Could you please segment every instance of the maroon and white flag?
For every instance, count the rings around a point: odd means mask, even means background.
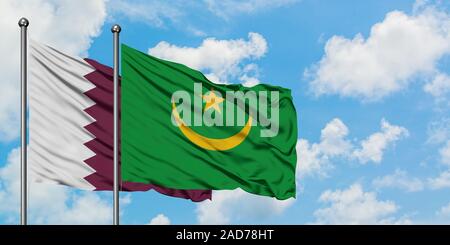
[[[29,123],[30,134],[29,143],[29,165],[31,172],[31,176],[35,181],[60,184],[87,190],[112,190],[113,186],[113,70],[109,67],[92,60],[69,56],[53,48],[31,41],[30,46],[30,55],[29,104],[30,108]],[[180,190],[165,188],[153,185],[138,183],[120,182],[120,191],[145,191],[153,189],[163,194],[178,197],[199,201],[211,198],[211,190]]]

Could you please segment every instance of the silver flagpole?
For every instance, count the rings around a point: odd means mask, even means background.
[[[21,18],[18,23],[20,27],[21,31],[21,74],[20,72],[21,80],[21,144],[21,197],[20,204],[21,202],[20,215],[20,225],[27,225],[27,141],[27,119],[26,121],[27,113],[27,28],[30,22],[25,18]]]
[[[119,182],[120,180],[119,175],[118,152],[119,151],[118,146],[118,101],[118,93],[119,61],[119,34],[121,30],[120,26],[116,24],[111,29],[113,36],[113,44],[114,54],[113,58],[114,78],[113,76],[114,84],[114,139],[113,137],[114,143],[114,158],[113,156],[114,164],[114,173],[113,194],[114,198],[113,203],[113,225],[119,225]]]

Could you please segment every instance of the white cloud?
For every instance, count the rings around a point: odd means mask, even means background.
[[[149,224],[150,225],[170,225],[170,223],[171,223],[169,218],[163,214],[159,214],[151,220]]]
[[[405,171],[399,170],[398,169],[392,174],[381,177],[379,177],[373,180],[372,184],[375,188],[379,189],[388,187],[393,188],[398,188],[404,190],[408,192],[415,192],[420,191],[424,189],[424,183],[418,178],[410,177]]]
[[[346,138],[349,132],[347,126],[339,119],[335,118],[326,125],[324,129],[321,130],[321,140],[320,144],[321,152],[328,156],[335,156],[344,154],[349,151],[352,147],[350,142]]]
[[[392,216],[398,211],[399,207],[392,201],[383,201],[377,199],[376,193],[372,192],[364,192],[364,191],[360,184],[354,184],[347,189],[331,191],[333,190],[327,190],[320,195],[319,202],[329,204],[329,206],[318,209],[313,213],[316,219],[316,223],[321,224],[398,224],[411,223],[408,219],[403,218],[399,219]]]
[[[428,136],[427,143],[437,144],[441,144],[446,142],[450,137],[450,118],[442,118],[439,120],[431,122],[428,126],[427,133]]]
[[[366,139],[361,142],[361,148],[354,151],[353,153],[353,157],[357,158],[360,162],[364,164],[370,161],[377,163],[380,163],[383,157],[383,153],[389,145],[409,135],[408,131],[406,128],[394,125],[392,125],[384,119],[382,119],[381,124],[381,132],[378,132],[371,135]]]
[[[434,75],[437,69],[436,64],[443,56],[450,53],[450,15],[430,6],[425,7],[421,6],[411,16],[399,11],[389,12],[383,21],[372,26],[369,37],[365,39],[362,34],[357,34],[352,40],[341,36],[334,36],[326,42],[325,54],[319,63],[305,71],[305,75],[311,78],[310,87],[313,93],[317,95],[330,94],[338,94],[342,96],[360,98],[366,101],[373,101],[405,88],[416,75],[425,74]],[[430,92],[434,86],[429,84]]]
[[[112,208],[109,201],[103,199],[98,195],[92,192],[86,192],[80,195],[72,194],[67,194],[66,197],[65,204],[69,199],[71,203],[70,205],[66,204],[62,210],[55,211],[48,201],[52,198],[46,199],[47,205],[46,209],[51,209],[40,214],[39,218],[47,218],[47,220],[42,223],[57,224],[76,224],[80,225],[91,224],[111,224],[111,218]]]
[[[438,73],[430,83],[425,84],[424,89],[425,91],[434,96],[440,98],[449,93],[450,91],[450,77],[446,74]]]
[[[250,77],[246,74],[245,74],[238,79],[241,81],[242,81],[244,86],[248,87],[252,87],[259,84],[260,82],[258,78],[254,77]]]
[[[327,177],[327,172],[333,168],[331,160],[340,157],[350,159],[355,159],[363,164],[371,161],[377,163],[381,162],[385,151],[394,142],[408,135],[407,129],[396,125],[392,125],[384,119],[381,120],[381,132],[376,132],[358,143],[362,146],[355,150],[355,144],[348,140],[349,129],[340,119],[336,118],[328,123],[321,131],[320,143],[311,143],[305,139],[299,139],[297,143],[297,176],[301,177],[319,175],[317,176]]]
[[[441,172],[439,176],[434,178],[429,178],[428,180],[428,184],[431,189],[436,189],[449,188],[450,186],[450,170],[445,171]]]
[[[346,138],[349,131],[345,124],[340,119],[336,118],[328,123],[321,131],[321,138],[320,142],[311,144],[305,139],[299,139],[296,146],[298,159],[297,162],[297,176],[300,177],[311,175],[316,175],[324,177],[326,176],[328,171],[333,168],[329,160],[333,157],[344,156],[348,153],[351,148],[351,143]]]
[[[333,167],[326,157],[320,150],[317,143],[310,144],[307,140],[303,139],[299,139],[296,146],[297,156],[297,173],[296,175],[299,180],[306,176],[314,176],[316,175],[320,177],[326,177],[329,170],[333,168]]]
[[[19,196],[18,194],[20,190],[19,173],[19,167],[20,156],[19,149],[15,149],[10,152],[8,156],[6,165],[0,169],[0,213],[4,212],[7,213],[14,211],[18,211],[19,206]]]
[[[252,63],[245,66],[242,72],[243,74],[239,79],[242,83],[243,81],[243,85],[247,87],[252,87],[260,83],[260,81],[258,78],[260,75],[259,71],[259,67],[256,64]]]
[[[450,166],[450,118],[444,117],[436,121],[431,122],[428,126],[427,132],[428,136],[427,143],[429,144],[440,145],[439,154],[439,161],[445,165]]]
[[[439,152],[440,154],[441,159],[442,163],[446,164],[450,166],[450,140],[448,140],[445,146],[442,147]]]
[[[446,217],[450,217],[450,203],[448,203],[448,204],[440,208],[440,209],[437,213],[437,215]]]
[[[63,186],[47,184],[40,184],[29,182],[29,209],[28,214],[30,223],[39,224],[111,224],[112,210],[110,202],[101,197],[103,195],[92,192],[80,191],[75,191]],[[4,218],[14,223],[18,221],[20,189],[20,183],[19,172],[20,168],[19,161],[20,157],[19,153],[19,149],[13,149],[9,155],[6,164],[0,170],[0,212]],[[33,177],[30,172],[30,179]]]
[[[267,51],[267,43],[263,36],[257,33],[248,33],[248,41],[243,39],[229,40],[218,40],[214,38],[208,38],[204,40],[200,46],[195,48],[191,47],[176,46],[163,41],[159,43],[154,47],[149,49],[148,53],[157,57],[184,64],[194,69],[201,70],[207,74],[205,75],[214,82],[226,83],[236,79],[253,84],[258,81],[256,76],[258,69],[256,64],[252,63],[243,66],[242,63],[249,61],[256,60],[264,56]]]
[[[213,191],[213,201],[207,200],[198,204],[196,212],[199,224],[233,224],[249,220],[261,221],[267,218],[279,215],[282,213],[296,201],[292,198],[283,201],[268,197],[260,196],[248,193],[239,189],[234,190]]]
[[[4,0],[0,2],[0,8],[2,12],[0,16],[0,28],[4,37],[9,37],[0,39],[0,52],[3,57],[9,57],[0,61],[0,71],[2,78],[0,84],[4,92],[0,98],[0,141],[7,141],[15,139],[18,135],[19,115],[20,104],[19,97],[19,58],[20,30],[17,23],[20,17],[25,16],[30,20],[29,33],[29,37],[35,40],[46,43],[54,47],[65,51],[66,53],[75,55],[80,54],[85,54],[91,43],[91,39],[100,33],[100,29],[104,22],[106,15],[104,0],[90,0],[72,1],[68,0],[56,1],[34,0],[15,1],[13,0]]]
[[[227,19],[238,14],[251,14],[269,9],[277,8],[288,5],[299,1],[297,0],[204,0],[209,10],[218,16]]]

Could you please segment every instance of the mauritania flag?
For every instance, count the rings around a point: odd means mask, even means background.
[[[30,73],[29,86],[30,106],[29,125],[30,131],[29,156],[28,160],[32,178],[39,182],[47,182],[60,184],[88,190],[112,190],[113,182],[113,74],[112,69],[93,60],[73,57],[47,46],[32,41],[30,46]],[[205,190],[184,190],[164,188],[148,184],[128,182],[121,182],[119,186],[122,191],[144,191],[152,189],[164,194],[199,201],[211,198],[211,191]]]
[[[259,85],[249,88],[239,85],[221,85],[212,83],[201,73],[183,65],[159,59],[122,45],[121,49],[122,61],[122,178],[128,181],[155,184],[173,188],[190,189],[212,189],[219,190],[240,188],[251,193],[285,199],[295,196],[295,184],[297,125],[296,111],[293,105],[290,89],[266,85]]]

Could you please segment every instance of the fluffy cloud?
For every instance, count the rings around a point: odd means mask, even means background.
[[[450,118],[444,117],[439,120],[432,122],[429,124],[427,133],[428,135],[427,143],[439,146],[440,148],[438,152],[439,156],[439,160],[441,163],[450,167]],[[429,178],[428,181],[429,184],[432,189],[438,189],[443,188],[450,187],[450,170],[442,171],[439,176],[433,178]]]
[[[442,163],[446,164],[450,166],[450,140],[448,140],[445,146],[442,147],[439,152],[440,154],[441,159]]]
[[[19,110],[20,106],[19,95],[19,47],[20,41],[19,28],[17,23],[20,17],[25,16],[30,20],[29,33],[30,38],[42,42],[49,44],[66,52],[74,55],[85,54],[91,43],[91,38],[98,35],[106,17],[105,4],[105,0],[86,0],[76,1],[64,0],[60,1],[30,0],[19,1],[11,0],[0,1],[0,8],[3,12],[0,16],[0,28],[4,37],[9,37],[0,39],[0,52],[3,57],[9,57],[0,61],[0,73],[2,74],[1,87],[4,92],[0,98],[0,141],[7,141],[15,139],[19,133],[18,127],[19,123]]]
[[[257,33],[248,33],[248,41],[242,39],[230,40],[218,40],[214,38],[208,38],[204,40],[200,46],[195,48],[189,47],[180,47],[163,41],[159,43],[154,47],[149,49],[148,53],[157,57],[185,64],[191,68],[201,70],[207,74],[208,78],[215,82],[226,83],[232,80],[238,80],[251,83],[253,85],[259,82],[255,76],[258,72],[258,68],[256,64],[252,63],[245,65],[241,64],[247,61],[256,60],[264,56],[267,51],[267,43],[263,36]]]
[[[382,119],[381,124],[381,132],[378,132],[371,135],[366,139],[361,142],[361,148],[354,151],[353,156],[359,160],[363,164],[371,161],[376,163],[380,163],[383,157],[383,153],[386,148],[391,144],[396,141],[409,135],[408,130],[402,127],[389,124],[385,119]]]
[[[305,139],[299,139],[296,146],[297,156],[297,175],[296,173],[297,178],[301,179],[306,176],[312,176],[316,175],[320,177],[326,177],[329,170],[333,168],[333,167],[326,157],[321,153],[320,149],[316,143],[311,144]]]
[[[381,120],[381,131],[371,135],[364,140],[360,141],[358,147],[347,139],[349,132],[348,128],[340,119],[336,118],[328,123],[321,131],[320,143],[311,143],[305,139],[300,139],[297,143],[297,176],[301,177],[311,175],[326,176],[328,171],[333,168],[331,160],[339,157],[349,159],[353,159],[358,160],[362,165],[370,161],[377,163],[381,162],[383,157],[384,153],[390,145],[396,141],[408,135],[407,129],[396,125],[392,125],[384,119]]]
[[[149,224],[150,225],[170,225],[170,221],[168,217],[163,214],[159,214],[151,220]]]
[[[376,178],[372,183],[373,186],[378,189],[389,187],[392,188],[398,188],[404,190],[408,192],[415,192],[420,191],[424,189],[424,183],[418,178],[410,177],[405,171],[399,170],[397,169],[393,174],[380,177]]]
[[[75,191],[63,186],[46,184],[29,183],[29,209],[28,214],[31,223],[40,224],[111,224],[112,209],[110,202],[106,200],[99,194],[91,192]],[[17,222],[17,216],[19,211],[20,185],[20,181],[19,174],[20,170],[19,159],[20,161],[19,149],[14,149],[9,155],[5,166],[0,169],[0,212],[5,218],[13,223]]]
[[[348,135],[349,131],[346,125],[339,119],[335,118],[326,125],[324,129],[321,130],[321,140],[320,145],[321,151],[328,156],[334,156],[341,155],[345,153],[351,149],[351,143],[345,139]]]
[[[199,224],[225,224],[238,223],[244,220],[254,220],[255,222],[260,221],[273,216],[279,215],[294,203],[295,199],[291,198],[291,199],[280,201],[273,198],[255,195],[245,192],[239,189],[234,190],[213,191],[214,200],[212,201],[208,200],[200,203],[197,207],[197,217]]]
[[[341,36],[334,36],[326,42],[325,54],[319,63],[305,71],[306,76],[311,78],[310,87],[314,94],[318,95],[329,94],[337,94],[348,97],[357,97],[367,101],[376,100],[407,87],[414,76],[421,74],[435,75],[437,69],[436,64],[443,56],[450,53],[450,16],[446,13],[429,6],[418,6],[411,16],[399,11],[395,11],[388,13],[383,21],[372,26],[369,37],[364,38],[362,34],[357,34],[352,40]],[[435,92],[435,88],[441,86],[445,81],[437,78],[434,84],[427,85],[429,91]]]
[[[436,177],[429,177],[427,181],[429,188],[436,190],[436,189],[449,188],[450,188],[450,170],[448,169],[443,171]],[[440,161],[444,164],[450,167],[450,140],[446,140],[448,141],[440,148],[439,153],[440,157]]]
[[[299,1],[297,0],[243,0],[245,1],[239,0],[203,0],[207,5],[208,9],[216,15],[226,19],[237,14],[245,13],[246,14],[250,14],[265,10],[279,7],[288,5]]]
[[[437,215],[446,217],[450,217],[450,203],[446,205],[440,208],[440,209],[437,213]]]
[[[428,136],[427,143],[436,144],[440,144],[444,143],[448,140],[450,139],[450,118],[442,118],[439,120],[431,122],[428,126],[427,133]]]
[[[316,218],[316,223],[321,224],[399,224],[410,223],[409,219],[398,219],[392,216],[394,214],[398,211],[399,207],[392,201],[387,200],[387,201],[378,200],[376,194],[372,192],[364,192],[364,191],[360,184],[354,184],[347,189],[331,191],[333,190],[327,190],[320,195],[319,202],[329,204],[327,207],[318,209],[313,213]]]
[[[64,204],[60,210],[54,210],[54,206],[50,206],[55,203],[51,198],[49,194],[47,194],[46,206],[45,209],[50,209],[39,213],[39,216],[35,216],[35,219],[44,224],[75,224],[79,225],[92,224],[111,224],[112,208],[108,200],[103,199],[97,194],[90,192],[86,192],[80,195],[71,193],[65,189],[64,199],[60,199]],[[42,191],[50,191],[47,187]],[[70,200],[70,205],[66,203]]]
[[[296,147],[298,160],[297,161],[297,176],[301,177],[311,175],[317,175],[323,177],[327,175],[327,171],[333,168],[329,160],[333,157],[344,156],[348,154],[352,146],[350,142],[346,138],[349,131],[345,124],[340,119],[336,118],[328,123],[321,131],[321,138],[320,142],[311,144],[305,139],[300,139],[297,143]]]
[[[432,81],[424,86],[424,90],[430,94],[436,97],[440,98],[449,93],[450,91],[450,78],[447,74],[443,74],[441,73],[437,75],[436,75]]]
[[[434,178],[429,178],[428,180],[428,184],[431,189],[436,189],[449,188],[450,186],[450,170],[446,170],[448,171],[441,172],[439,176]]]

